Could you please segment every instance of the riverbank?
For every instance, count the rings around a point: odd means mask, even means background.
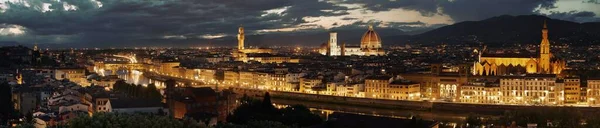
[[[345,97],[325,95],[310,94],[290,92],[274,91],[268,91],[273,98],[291,100],[295,100],[326,103],[331,104],[347,105],[363,107],[368,107],[390,109],[413,110],[431,112],[438,112],[467,113],[474,113],[488,115],[503,115],[506,111],[517,110],[526,110],[549,109],[574,109],[582,112],[583,113],[599,112],[600,108],[596,107],[583,107],[561,106],[533,106],[511,105],[474,104],[442,102],[414,101],[393,100],[379,99],[364,98],[350,97]],[[266,91],[264,90],[259,90],[240,88],[232,88],[233,91],[239,94],[257,97],[262,97]]]

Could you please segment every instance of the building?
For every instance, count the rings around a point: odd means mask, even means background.
[[[59,80],[68,79],[68,80],[83,86],[89,85],[89,83],[85,75],[85,68],[58,68],[56,69],[55,70],[55,79]]]
[[[564,103],[567,104],[576,104],[579,102],[580,98],[580,90],[581,82],[579,77],[566,77],[568,78],[564,78]]]
[[[416,82],[411,81],[402,79],[396,79],[392,76],[378,75],[372,75],[374,76],[369,76],[365,78],[365,97],[370,98],[386,99],[399,100],[421,100],[421,93],[420,84]]]
[[[238,29],[238,46],[237,50],[234,50],[232,54],[234,58],[234,60],[238,61],[247,62],[251,62],[253,61],[261,63],[298,63],[300,59],[293,59],[289,57],[276,54],[275,53],[272,49],[266,48],[246,48],[245,45],[245,35],[244,28],[240,26]]]
[[[521,53],[503,53],[499,54],[493,53],[485,53],[487,49],[482,50],[479,55],[479,60],[474,63],[473,70],[473,75],[501,75],[522,74],[533,73],[556,74],[560,74],[566,66],[566,61],[557,59],[553,56],[550,51],[550,43],[548,39],[548,31],[547,26],[545,21],[544,23],[542,33],[542,40],[540,44],[540,49],[539,54]]]
[[[180,88],[181,92],[174,97],[174,103],[169,107],[173,109],[173,117],[180,119],[201,113],[217,117],[218,121],[226,121],[226,117],[236,108],[236,94],[228,90],[224,90],[220,92],[216,92],[209,87],[203,87],[199,88]]]
[[[430,72],[418,73],[404,73],[399,75],[404,79],[419,83],[421,91],[421,97],[425,100],[434,100],[457,101],[460,97],[460,93],[461,85],[467,84],[470,76],[469,70],[470,68],[468,65],[464,64],[459,65],[457,71],[447,72],[443,71],[444,66],[441,64],[430,64]]]
[[[588,78],[587,83],[587,93],[588,105],[598,105],[600,102],[597,100],[600,100],[600,78],[596,77],[592,77],[594,78]]]
[[[370,25],[368,30],[362,37],[360,46],[348,46],[345,42],[339,47],[337,37],[337,32],[330,32],[330,38],[327,42],[322,44],[319,50],[319,54],[330,56],[354,56],[352,55],[361,56],[381,56],[385,55],[385,51],[382,48],[381,39],[379,35],[374,31],[373,26]]]
[[[387,93],[388,93],[392,96],[391,99],[400,100],[419,100],[421,99],[420,94],[420,84],[418,83],[406,80],[398,79],[400,80],[395,80],[390,83],[387,88],[389,88]]]
[[[500,99],[502,96],[501,88],[498,83],[486,82],[468,82],[470,83],[461,86],[460,89],[460,102],[467,103],[476,103],[491,104],[495,104],[502,103]]]
[[[393,77],[389,76],[379,75],[373,75],[375,76],[370,76],[365,78],[365,97],[370,98],[390,99],[392,98],[392,95],[386,92],[390,91],[389,90],[388,85],[393,81]]]
[[[299,87],[299,92],[309,93],[313,93],[313,94],[318,92],[318,89],[316,88],[324,87],[323,76],[310,74],[312,75],[306,75],[300,78]]]
[[[549,90],[556,88],[556,75],[550,74],[528,74],[524,76],[509,76],[500,78],[500,90],[502,93],[502,103],[507,104],[537,105],[552,105],[558,103],[550,102],[550,99],[556,99],[556,97],[551,97]],[[567,84],[565,81],[565,85]]]

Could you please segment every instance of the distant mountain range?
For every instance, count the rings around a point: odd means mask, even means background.
[[[438,44],[442,43],[451,44],[478,44],[482,43],[487,45],[494,46],[508,45],[517,43],[524,44],[539,44],[541,39],[541,31],[545,19],[547,23],[549,32],[549,38],[552,43],[557,43],[575,45],[581,45],[600,44],[600,22],[580,23],[554,19],[537,15],[531,15],[513,16],[503,15],[480,21],[466,21],[442,27],[420,34],[410,36],[404,35],[388,36],[383,38],[384,43],[401,44],[413,44],[417,43],[426,44]]]

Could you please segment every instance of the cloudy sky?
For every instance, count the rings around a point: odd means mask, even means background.
[[[394,29],[406,32],[423,30],[464,21],[480,20],[501,15],[523,15],[536,14],[576,22],[600,22],[600,0],[0,0],[0,45],[13,43],[28,44],[38,43],[50,46],[97,47],[157,45],[178,43],[187,44],[205,44],[211,41],[228,38],[237,35],[237,26],[244,25],[247,35],[326,33],[330,30],[342,31],[346,29],[366,29],[366,25],[373,24],[379,29]]]

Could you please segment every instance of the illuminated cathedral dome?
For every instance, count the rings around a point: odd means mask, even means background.
[[[377,32],[374,31],[373,26],[370,25],[368,31],[362,36],[361,43],[361,48],[365,55],[384,55],[384,51],[383,51],[380,37],[377,33]]]
[[[378,34],[373,30],[373,26],[369,26],[369,28],[367,32],[363,35],[361,41],[361,45],[370,45],[379,44],[379,45],[381,44],[381,40]]]

